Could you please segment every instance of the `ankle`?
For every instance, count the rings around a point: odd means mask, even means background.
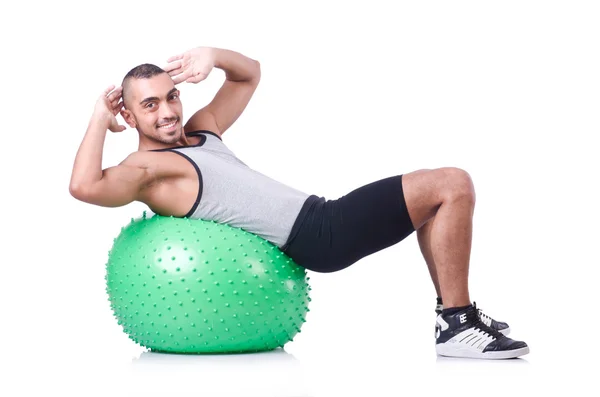
[[[472,306],[470,303],[468,305],[451,307],[446,308],[446,306],[442,311],[442,316],[444,316],[451,315],[456,313],[467,309]]]
[[[469,298],[468,296],[466,297],[458,297],[454,299],[443,299],[443,303],[442,303],[444,308],[461,307],[470,305],[472,303]]]

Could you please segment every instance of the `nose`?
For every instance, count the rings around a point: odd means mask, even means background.
[[[166,103],[160,107],[159,114],[159,124],[162,124],[170,122],[175,120],[179,117],[178,116],[174,109],[170,104]]]

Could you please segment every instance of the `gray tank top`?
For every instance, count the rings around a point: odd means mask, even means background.
[[[186,136],[200,136],[201,140],[197,145],[183,146],[153,150],[154,151],[170,151],[178,153],[192,163],[196,170],[199,180],[199,189],[196,201],[185,217],[215,221],[244,229],[269,241],[281,248],[287,241],[304,204],[311,195],[307,194],[285,185],[250,168],[244,163],[223,143],[221,138],[213,132],[201,130],[186,133]]]

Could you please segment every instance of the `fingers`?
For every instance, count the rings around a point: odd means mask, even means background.
[[[118,105],[119,104],[124,102],[119,100],[121,100],[121,99],[120,95],[119,97],[116,97],[109,102],[111,107],[114,108],[116,108]]]
[[[104,96],[108,96],[108,93],[109,95],[110,91],[112,91],[115,86],[116,85],[111,85],[106,89],[104,91]]]
[[[122,132],[126,130],[126,127],[122,125],[118,125],[115,127],[110,128],[111,131],[115,133]]]
[[[188,83],[197,83],[206,79],[207,75],[203,73],[200,73],[195,76],[192,76],[186,79],[185,81]]]
[[[178,60],[184,59],[183,58],[183,54],[179,54],[179,55],[172,56],[169,58],[167,60],[168,63],[171,62]]]
[[[123,108],[124,104],[123,102],[118,102],[120,103],[116,104],[117,105],[112,104],[112,110],[114,115],[116,116]]]
[[[181,61],[172,61],[174,62],[168,64],[162,68],[164,71],[171,75],[178,70],[182,68],[183,62]]]
[[[105,90],[106,96],[111,102],[111,103],[119,100],[122,94],[122,87],[117,87],[114,91],[110,92],[112,89],[112,88]],[[114,88],[114,85],[110,86]]]
[[[115,84],[111,85],[106,89],[104,91],[104,96],[108,97],[108,96],[113,93],[118,92],[120,93],[122,91],[122,87],[120,86],[115,89]],[[114,88],[114,92],[113,90]],[[112,93],[111,92],[112,90]]]
[[[175,76],[172,76],[172,79],[175,85],[187,80],[188,78],[192,77],[192,72],[189,70],[185,70],[184,72]]]
[[[176,74],[181,73],[176,71],[182,68],[183,66],[183,62],[184,54],[180,54],[178,55],[172,56],[168,58],[166,62],[168,63],[164,68],[163,66],[163,70],[168,73],[172,76],[173,74],[171,73],[177,72]]]

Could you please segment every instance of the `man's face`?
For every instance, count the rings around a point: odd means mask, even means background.
[[[179,91],[175,87],[171,77],[165,72],[147,79],[132,79],[128,82],[126,110],[121,114],[131,127],[137,129],[140,133],[153,140],[168,144],[176,143],[182,137],[183,129],[181,124],[182,116],[182,106],[179,96]]]

